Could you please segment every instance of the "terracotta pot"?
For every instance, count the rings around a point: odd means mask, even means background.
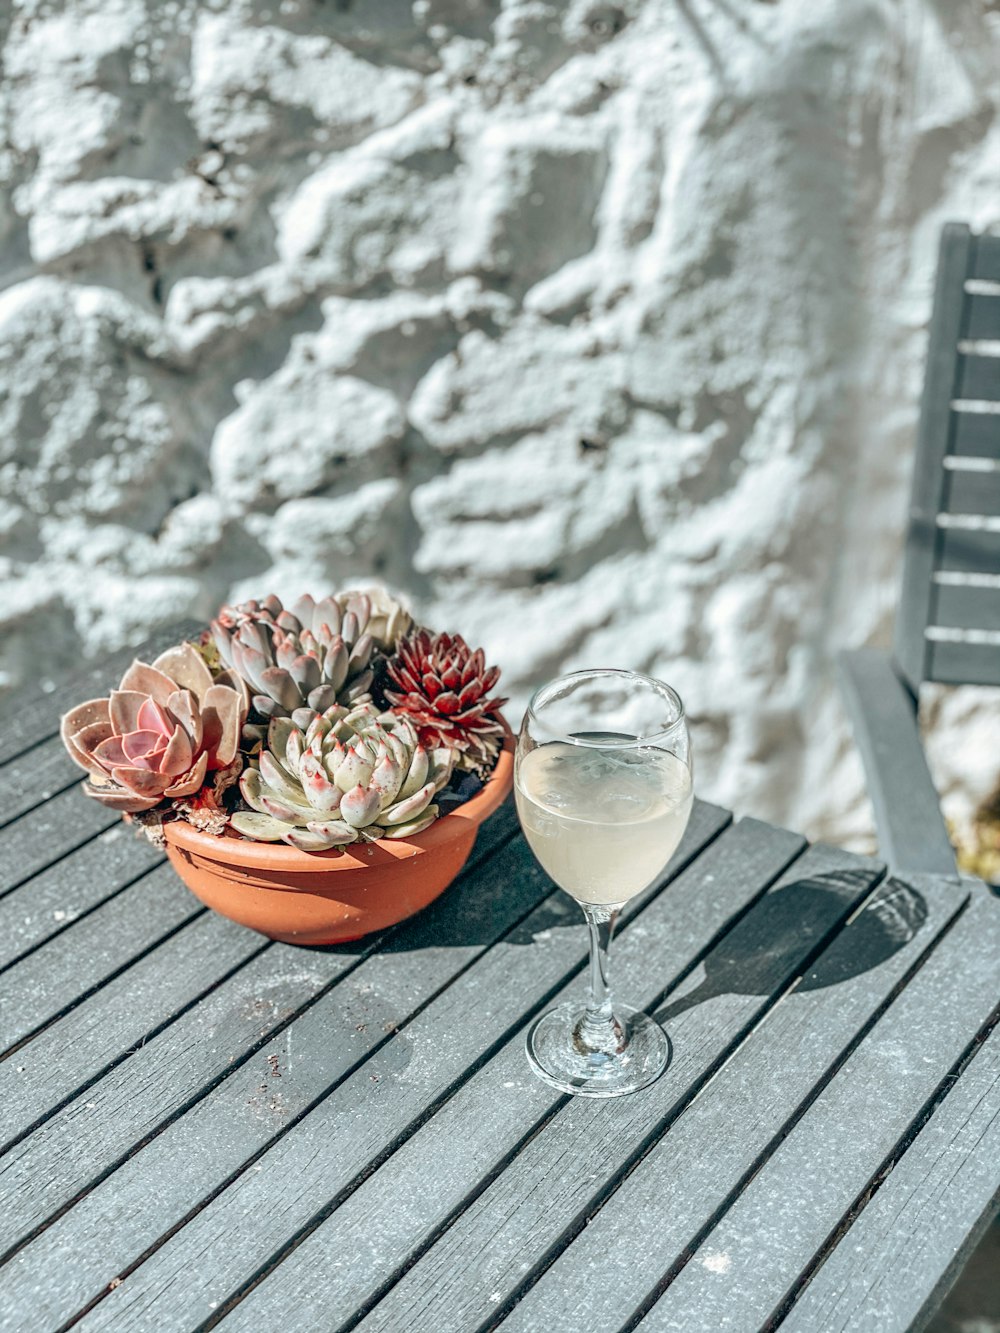
[[[512,787],[514,739],[508,729],[504,746],[492,775],[479,793],[411,839],[359,843],[322,853],[303,853],[285,844],[256,843],[232,834],[216,836],[199,831],[182,820],[163,825],[169,859],[182,880],[203,903],[221,914],[276,940],[316,946],[352,940],[410,917],[438,897],[458,874],[471,852],[479,825],[505,800]]]

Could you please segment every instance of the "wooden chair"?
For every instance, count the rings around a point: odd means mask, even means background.
[[[892,870],[901,873],[929,872],[957,876],[955,860],[917,729],[917,696],[921,681],[1000,686],[1000,235],[974,235],[965,224],[948,224],[942,233],[912,488],[901,597],[892,652],[864,648],[839,655],[843,689],[866,770],[882,854]]]

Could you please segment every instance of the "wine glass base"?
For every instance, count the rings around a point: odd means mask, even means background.
[[[540,1016],[529,1030],[526,1039],[526,1055],[535,1074],[549,1085],[563,1092],[594,1098],[614,1097],[634,1092],[652,1083],[664,1072],[670,1061],[670,1041],[660,1025],[647,1015],[626,1005],[615,1004],[615,1016],[625,1031],[626,1043],[620,1052],[587,1051],[573,1038],[585,1011],[579,1004],[566,1003]]]

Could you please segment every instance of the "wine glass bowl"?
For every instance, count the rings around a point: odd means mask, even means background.
[[[528,1058],[539,1077],[563,1091],[606,1097],[634,1091],[657,1078],[667,1064],[669,1044],[661,1028],[645,1014],[611,1000],[607,979],[607,948],[621,907],[656,881],[682,838],[693,803],[690,745],[682,701],[671,687],[648,676],[623,670],[603,669],[573,672],[540,688],[531,700],[521,727],[515,759],[515,801],[525,837],[544,870],[580,904],[588,924],[591,948],[589,1004],[566,1004],[540,1017],[527,1034]]]

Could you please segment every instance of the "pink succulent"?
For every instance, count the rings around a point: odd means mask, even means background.
[[[163,652],[151,665],[135,660],[109,698],[91,700],[72,709],[62,720],[62,737],[71,758],[90,775],[84,792],[106,805],[127,814],[150,809],[164,799],[191,796],[201,788],[208,771],[228,767],[235,760],[249,703],[245,685],[230,672],[215,679],[202,657],[189,642]]]

